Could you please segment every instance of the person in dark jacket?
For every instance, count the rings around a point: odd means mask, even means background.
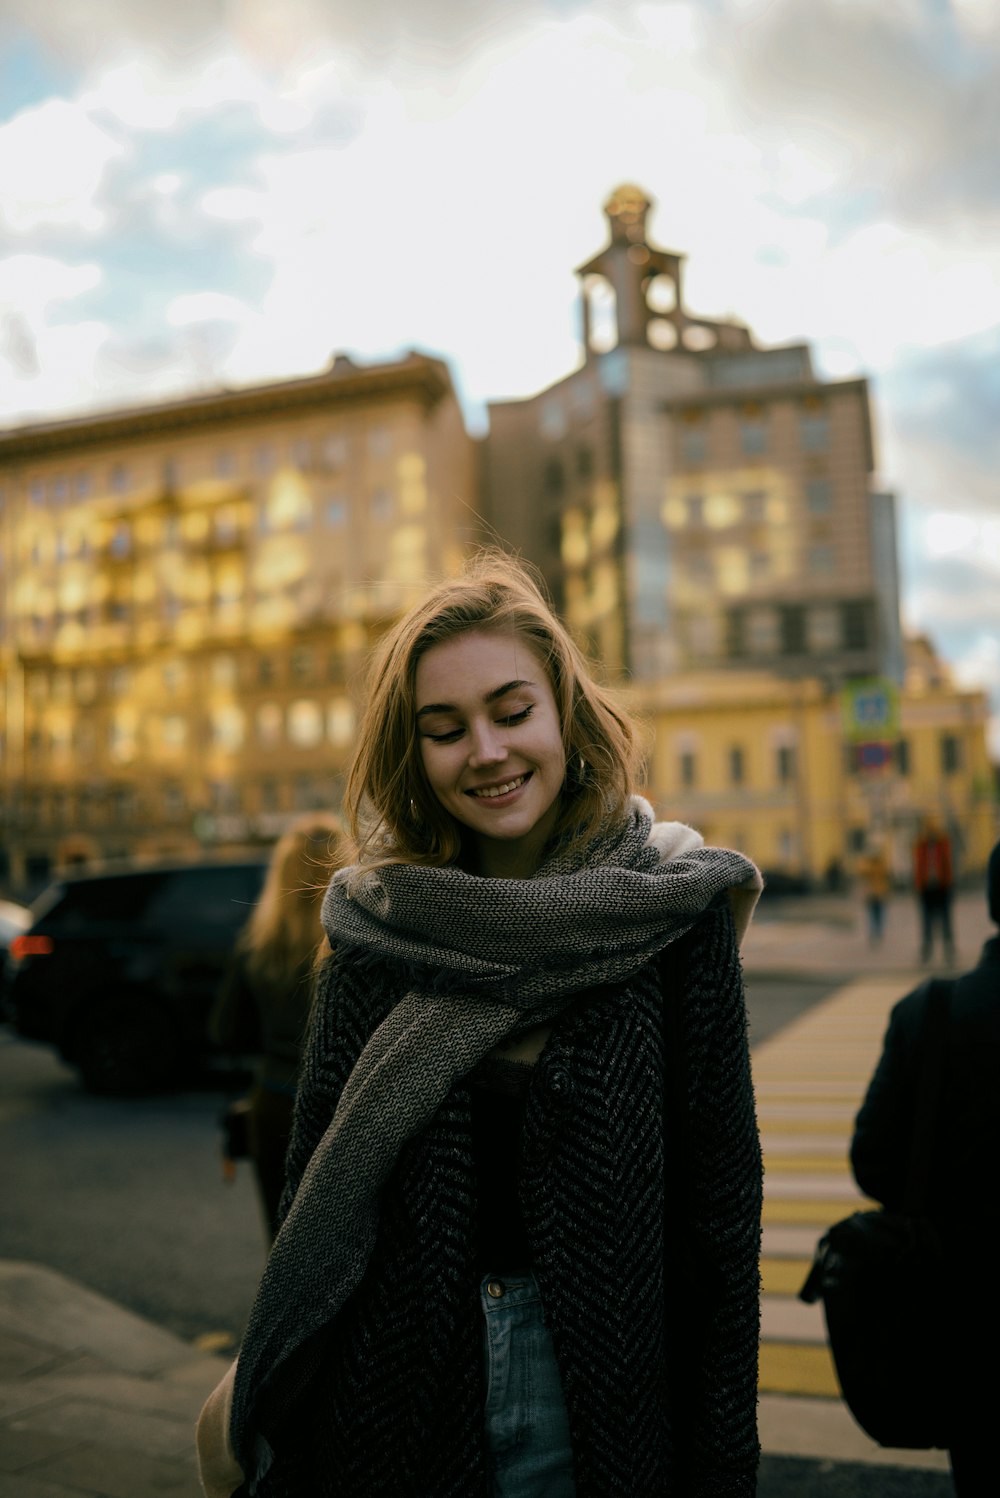
[[[952,907],[954,880],[951,840],[937,818],[931,816],[924,819],[920,834],[913,846],[913,877],[920,910],[921,926],[921,962],[929,962],[932,956],[935,930],[940,929],[945,959],[950,963],[954,961],[955,947],[952,923]]]
[[[995,1353],[1000,1340],[1000,1315],[992,1281],[993,1256],[1000,1222],[996,1185],[1000,1145],[1000,1107],[996,1104],[1000,1064],[1000,934],[986,941],[978,965],[953,982],[942,1098],[932,1170],[932,1216],[940,1228],[948,1262],[949,1327],[950,1455],[956,1491],[963,1498],[992,1498],[998,1488],[994,1417],[1000,1404],[1000,1374]],[[916,1105],[915,1091],[920,1061],[920,1036],[929,998],[926,984],[900,999],[892,1011],[882,1055],[856,1120],[850,1158],[858,1185],[868,1196],[894,1210],[901,1207]],[[1000,927],[1000,842],[991,853],[986,874],[989,916]]]
[[[335,817],[315,812],[297,822],[281,836],[271,856],[261,895],[240,937],[209,1021],[209,1034],[222,1049],[255,1056],[255,1079],[248,1101],[248,1145],[270,1239],[276,1235],[300,1060],[312,998],[314,964],[324,936],[320,922],[320,909],[330,870],[343,862],[341,826]]]
[[[670,1492],[688,1498],[748,1498],[756,1492],[761,1172],[738,945],[762,886],[759,872],[742,854],[710,848],[683,823],[655,823],[651,807],[633,792],[639,750],[634,726],[592,675],[525,568],[490,552],[408,614],[381,642],[344,803],[359,862],[332,878],[322,913],[332,952],[321,972],[296,1104],[283,1217],[235,1364],[205,1406],[199,1424],[200,1473],[209,1498],[363,1498],[614,1498]]]

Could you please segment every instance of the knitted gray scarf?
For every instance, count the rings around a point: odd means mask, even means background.
[[[739,853],[703,846],[699,834],[677,822],[655,825],[649,804],[635,796],[624,821],[583,848],[557,849],[530,879],[485,879],[447,868],[391,864],[364,875],[350,869],[335,873],[323,903],[322,920],[333,949],[399,962],[405,971],[419,974],[367,1043],[341,1095],[335,1113],[306,1170],[269,1258],[240,1350],[233,1405],[231,1444],[253,1490],[273,1458],[258,1422],[282,1366],[337,1313],[362,1278],[376,1240],[379,1194],[405,1142],[429,1122],[454,1084],[501,1041],[553,1017],[577,996],[600,985],[622,982],[689,929],[718,894],[729,893],[739,938],[745,930],[763,883],[756,867]],[[311,1221],[322,1220],[322,1262],[317,1262]]]

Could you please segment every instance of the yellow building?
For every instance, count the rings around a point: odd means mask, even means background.
[[[79,860],[192,853],[206,845],[232,849],[275,837],[297,812],[339,801],[338,777],[353,741],[359,674],[373,637],[419,594],[428,577],[454,571],[474,532],[474,455],[446,367],[440,360],[415,353],[368,367],[339,356],[322,375],[22,428],[0,435],[0,664],[3,708],[0,881],[14,887],[37,885],[55,867]]]
[[[763,673],[684,673],[631,693],[632,704],[649,726],[648,793],[660,815],[688,821],[713,842],[744,849],[766,872],[817,886],[835,871],[850,875],[867,836],[875,832],[885,839],[897,878],[909,880],[911,844],[920,820],[928,811],[939,814],[951,830],[959,856],[959,873],[979,874],[997,837],[997,817],[986,737],[988,705],[985,693],[957,689],[933,654],[910,650],[912,662],[898,702],[898,732],[892,735],[882,767],[866,768],[845,727],[843,695],[815,677],[794,681]]]

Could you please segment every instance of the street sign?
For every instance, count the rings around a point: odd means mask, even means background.
[[[845,735],[852,744],[884,745],[895,740],[899,733],[899,710],[898,689],[892,681],[886,678],[872,678],[849,683],[842,689],[841,700],[842,718]]]

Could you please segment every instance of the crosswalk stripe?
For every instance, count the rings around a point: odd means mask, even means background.
[[[821,1304],[807,1306],[797,1298],[821,1232],[840,1218],[874,1204],[859,1191],[850,1172],[848,1152],[854,1121],[881,1050],[889,1009],[918,979],[905,974],[880,978],[861,978],[845,985],[753,1051],[753,1070],[765,1163],[761,1273],[763,1290],[760,1392],[839,1399],[840,1392],[827,1342]]]

